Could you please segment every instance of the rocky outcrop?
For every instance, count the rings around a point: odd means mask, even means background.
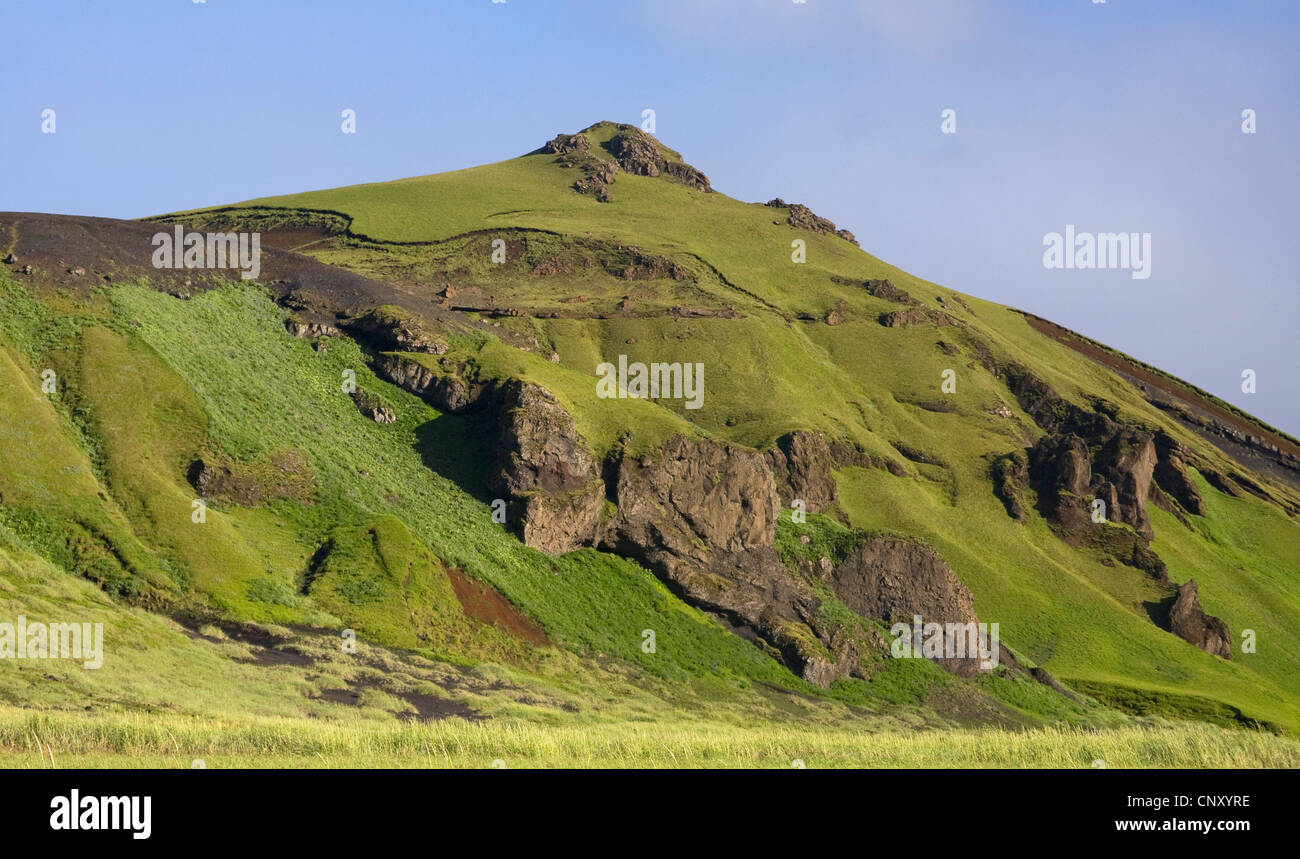
[[[619,131],[605,144],[605,148],[613,155],[621,169],[631,174],[654,177],[664,175],[697,190],[708,193],[712,191],[708,178],[699,170],[687,164],[666,158],[654,137],[632,125],[617,125]]]
[[[589,141],[585,134],[565,134],[561,133],[542,147],[542,152],[546,154],[562,155],[572,153],[586,154],[590,152]]]
[[[1176,501],[1188,513],[1203,516],[1205,512],[1203,500],[1195,483],[1187,472],[1187,451],[1181,444],[1162,430],[1156,433],[1154,439],[1157,455],[1157,462],[1153,474],[1154,480],[1161,490]]]
[[[358,409],[363,415],[380,424],[390,424],[395,422],[396,418],[390,407],[385,404],[374,395],[361,388],[357,388],[350,394]]]
[[[1149,488],[1153,457],[1150,436],[1118,434],[1119,443],[1105,446],[1095,462],[1087,443],[1077,435],[1068,433],[1043,435],[1028,452],[1030,483],[1037,492],[1039,510],[1059,536],[1072,545],[1089,545],[1099,549],[1115,560],[1143,571],[1159,581],[1167,581],[1166,566],[1149,547],[1151,532],[1144,504]],[[1093,501],[1097,497],[1105,502],[1104,520],[1094,521]],[[1132,526],[1132,530],[1108,526],[1107,522],[1120,522]]]
[[[1095,495],[1107,501],[1109,518],[1131,526],[1149,540],[1153,534],[1145,503],[1148,499],[1157,457],[1152,433],[1120,425],[1099,451],[1095,468],[1097,474],[1093,479]]]
[[[389,351],[414,352],[441,355],[447,353],[448,345],[441,332],[430,327],[416,317],[408,316],[394,310],[379,308],[370,311],[359,317],[341,322],[341,326],[379,350]]]
[[[1204,612],[1199,603],[1197,582],[1193,579],[1181,586],[1170,613],[1170,631],[1202,650],[1225,659],[1231,659],[1231,634],[1225,622]]]
[[[837,465],[826,437],[821,432],[795,431],[778,438],[776,447],[768,454],[777,483],[777,490],[783,504],[788,506],[796,499],[804,502],[807,512],[822,513],[838,501],[832,469]]]
[[[834,234],[857,246],[858,242],[850,231],[836,228],[834,222],[816,215],[806,205],[795,203],[788,203],[780,198],[775,198],[764,204],[769,207],[787,209],[789,212],[786,223],[793,227],[821,234]]]
[[[772,547],[780,507],[774,478],[765,456],[751,449],[676,436],[654,455],[622,460],[618,469],[616,496],[620,511],[613,525],[617,541],[629,541],[657,553],[667,553],[679,559],[705,560],[716,551],[739,553]]]
[[[928,310],[921,308],[913,308],[915,309],[890,311],[880,315],[877,321],[884,327],[895,328],[928,322],[938,326],[945,326],[954,324],[954,318],[941,311]]]
[[[461,413],[478,406],[492,389],[490,385],[468,379],[464,376],[468,368],[462,365],[454,373],[438,372],[411,358],[398,354],[382,354],[374,367],[380,377],[422,398],[436,409],[446,413]]]
[[[865,540],[849,553],[830,575],[830,582],[835,592],[846,605],[861,616],[887,623],[902,622],[911,625],[918,614],[924,623],[945,624],[945,655],[963,653],[965,657],[941,658],[935,661],[952,673],[970,677],[980,671],[978,649],[972,652],[968,640],[958,641],[963,632],[946,629],[947,624],[978,624],[971,593],[957,578],[934,550],[922,544],[898,537],[878,536]]]
[[[1009,515],[1019,521],[1024,521],[1027,515],[1022,496],[1023,492],[1029,485],[1029,461],[1025,451],[1017,450],[999,457],[994,461],[992,471],[995,495],[1002,501]]]
[[[324,336],[338,336],[341,332],[334,324],[318,321],[307,321],[290,318],[285,323],[286,330],[294,337],[302,339],[312,339]]]
[[[511,380],[501,391],[499,434],[495,444],[495,459],[501,466],[489,481],[489,491],[509,500],[513,509],[506,519],[517,527],[525,544],[551,554],[563,554],[595,541],[604,499],[604,486],[595,460],[577,430],[575,422],[548,390],[534,384]]]
[[[875,297],[915,307],[921,304],[904,290],[895,286],[892,282],[886,279],[877,279],[864,281],[862,286],[870,294]]]
[[[620,171],[636,175],[668,178],[705,193],[712,193],[710,181],[704,173],[674,157],[670,159],[654,137],[637,127],[625,124],[598,123],[576,134],[559,134],[536,153],[557,155],[556,163],[562,167],[579,169],[584,175],[573,183],[573,188],[580,193],[592,196],[601,202],[610,202],[609,188]],[[616,132],[603,146],[606,154],[592,150],[589,133],[603,126],[611,126]]]
[[[1091,459],[1087,444],[1080,438],[1072,434],[1050,434],[1040,438],[1028,452],[1029,475],[1038,492],[1040,510],[1045,517],[1070,528],[1081,526],[1087,519],[1086,509],[1074,502],[1084,500],[1091,483]]]
[[[1070,517],[1077,504],[1061,504],[1061,494],[1100,499],[1106,503],[1106,520],[1129,525],[1147,541],[1153,536],[1146,505],[1160,474],[1169,488],[1164,490],[1201,510],[1199,495],[1185,472],[1179,445],[1163,433],[1135,427],[1118,419],[1115,406],[1098,400],[1091,411],[1061,398],[1052,388],[1021,365],[1010,364],[997,368],[1022,407],[1047,433],[1029,450],[1031,476],[1040,494],[1040,510],[1070,532],[1080,523]]]

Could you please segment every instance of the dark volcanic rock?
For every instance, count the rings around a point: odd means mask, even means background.
[[[1182,445],[1163,431],[1156,433],[1154,441],[1157,453],[1157,461],[1154,471],[1154,480],[1162,490],[1177,501],[1186,512],[1201,516],[1205,515],[1203,500],[1194,482],[1186,470],[1186,452]]]
[[[862,286],[870,294],[875,297],[911,306],[918,306],[919,302],[903,289],[897,287],[890,281],[886,279],[875,279],[863,282]]]
[[[1193,579],[1181,586],[1170,614],[1170,631],[1202,650],[1225,659],[1231,659],[1231,634],[1225,622],[1204,612],[1199,603],[1197,582]]]
[[[1088,495],[1105,500],[1107,520],[1130,525],[1147,541],[1153,536],[1146,507],[1160,454],[1155,433],[1116,420],[1116,407],[1099,400],[1091,411],[1060,398],[1052,388],[1020,364],[1008,364],[997,368],[1023,409],[1048,433],[1029,451],[1031,474],[1040,492],[1040,507],[1048,518],[1055,516],[1068,531],[1080,523],[1065,520],[1065,513],[1072,505],[1059,504],[1062,491],[1080,497]],[[1170,462],[1169,471],[1183,474],[1181,463]],[[1067,447],[1070,459],[1062,459]]]
[[[344,328],[380,349],[408,352],[419,352],[438,355],[445,354],[448,348],[442,332],[413,316],[404,316],[377,309],[356,318],[340,323]]]
[[[925,623],[978,624],[971,593],[956,577],[934,550],[922,544],[896,537],[879,536],[867,540],[855,548],[831,573],[830,582],[835,592],[849,608],[868,619],[911,624],[914,616],[919,615]],[[950,672],[968,676],[979,672],[978,652],[973,657],[935,660]],[[945,633],[946,642],[952,637]]]
[[[638,545],[673,554],[679,558],[705,559],[712,551],[741,552],[772,547],[780,506],[775,481],[767,459],[759,452],[733,445],[719,445],[708,441],[675,437],[652,457],[624,459],[619,469],[616,494],[620,510],[614,527],[620,538],[632,538]]]
[[[1009,515],[1022,522],[1027,516],[1021,494],[1029,485],[1029,470],[1028,457],[1025,451],[1017,450],[997,458],[993,465],[994,492],[1003,503]]]
[[[1108,517],[1131,526],[1148,539],[1152,537],[1152,530],[1145,504],[1149,494],[1156,461],[1156,450],[1151,433],[1122,426],[1109,439],[1097,456],[1098,471],[1108,487]]]
[[[788,203],[779,197],[765,203],[768,207],[788,209],[787,224],[795,228],[808,230],[816,233],[837,235],[855,245],[859,244],[852,233],[847,230],[839,230],[833,222],[817,215],[805,205],[797,203]]]
[[[697,190],[708,193],[712,191],[708,178],[699,170],[687,164],[667,159],[654,137],[634,126],[619,124],[618,132],[605,144],[605,148],[614,156],[620,168],[630,174],[655,177],[663,175]]]
[[[377,374],[386,380],[420,397],[443,413],[460,413],[480,405],[491,389],[489,385],[469,380],[458,374],[439,373],[410,358],[393,354],[382,354],[375,367]]]
[[[651,569],[688,602],[724,617],[732,626],[765,643],[797,674],[822,687],[858,669],[860,650],[856,639],[815,630],[818,602],[809,585],[789,572],[772,549],[780,503],[768,457],[751,449],[677,436],[652,456],[622,459],[617,466],[616,494],[619,511],[604,535],[603,547],[638,560]]]
[[[585,134],[579,133],[577,134],[557,134],[557,136],[542,147],[542,153],[561,155],[571,153],[588,153],[590,149],[588,139]]]
[[[502,388],[500,433],[494,450],[501,469],[490,479],[489,490],[515,502],[514,518],[525,544],[551,554],[562,554],[592,543],[596,537],[605,493],[597,464],[577,430],[575,422],[548,390],[534,384],[511,380]]]
[[[836,462],[826,438],[821,432],[795,431],[777,439],[777,446],[769,454],[781,501],[788,506],[796,499],[804,501],[808,512],[822,513],[838,500],[835,481],[832,472]]]
[[[1072,433],[1044,435],[1028,452],[1030,482],[1037,492],[1039,510],[1059,536],[1072,545],[1093,545],[1121,562],[1141,570],[1160,581],[1168,580],[1165,565],[1149,547],[1151,533],[1145,507],[1154,455],[1150,434],[1137,432],[1125,427],[1117,430],[1112,443],[1107,443],[1093,460],[1087,441]],[[1106,504],[1106,522],[1120,522],[1132,526],[1132,530],[1093,521],[1092,498],[1101,498]]]

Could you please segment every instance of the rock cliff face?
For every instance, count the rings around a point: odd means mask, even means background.
[[[444,374],[435,372],[422,364],[399,354],[383,354],[375,366],[376,373],[386,380],[424,399],[440,411],[453,414],[464,412],[478,405],[492,390],[491,385],[470,380],[465,377],[466,368],[460,367],[457,373]]]
[[[1188,454],[1181,444],[1162,431],[1156,434],[1154,440],[1157,453],[1157,461],[1153,476],[1158,487],[1174,499],[1186,512],[1201,516],[1205,515],[1203,500],[1194,482],[1186,471]]]
[[[488,490],[511,502],[507,522],[515,523],[525,544],[552,554],[562,554],[592,543],[596,537],[605,492],[596,463],[570,416],[560,405],[553,394],[534,384],[512,381],[501,387],[499,433],[495,443],[495,459],[501,466],[489,481]]]
[[[777,440],[777,446],[768,454],[777,483],[777,489],[782,503],[789,507],[795,500],[803,500],[807,512],[822,513],[839,500],[832,471],[836,464],[830,445],[824,435],[800,430],[787,434]]]
[[[809,512],[824,512],[838,501],[832,469],[841,465],[902,469],[895,464],[818,433],[797,430],[782,437],[770,452],[679,435],[648,455],[629,456],[617,451],[600,463],[557,398],[539,385],[517,381],[483,384],[473,381],[467,367],[439,365],[439,371],[405,356],[382,355],[380,372],[445,411],[490,409],[499,432],[492,447],[496,465],[487,489],[508,502],[507,522],[529,546],[556,555],[591,545],[635,559],[649,568],[686,601],[715,615],[810,682],[824,687],[845,676],[865,677],[888,653],[888,642],[867,623],[849,629],[823,618],[816,586],[826,586],[866,620],[911,622],[915,615],[941,624],[976,622],[970,594],[933,550],[906,540],[881,537],[866,539],[837,565],[828,559],[796,572],[783,564],[774,547],[781,502],[801,499]],[[963,658],[937,659],[946,669],[965,676],[979,671],[977,651]]]
[[[860,668],[860,645],[855,637],[817,628],[818,601],[808,583],[785,569],[773,548],[780,503],[768,456],[748,448],[677,437],[652,456],[624,459],[618,464],[615,495],[619,510],[605,533],[603,547],[638,560],[657,573],[676,592],[695,605],[720,615],[748,637],[758,639],[779,655],[794,672],[822,687]]]
[[[933,549],[905,539],[883,536],[872,538],[858,545],[831,573],[830,580],[836,593],[848,607],[864,617],[889,623],[902,622],[911,625],[915,616],[921,616],[923,623],[945,624],[944,654],[964,654],[934,660],[952,673],[969,676],[980,672],[978,650],[970,647],[962,632],[947,629],[948,624],[978,624],[971,593],[957,578]]]
[[[1067,539],[1079,538],[1081,528],[1091,520],[1091,501],[1097,497],[1106,503],[1105,520],[1130,525],[1146,542],[1153,536],[1145,502],[1151,497],[1157,466],[1161,461],[1155,433],[1118,421],[1102,402],[1092,412],[1061,398],[1047,384],[1018,364],[998,368],[1023,409],[1047,432],[1028,451],[1028,475],[1039,495],[1039,508]],[[1167,458],[1164,470],[1172,475],[1176,471],[1186,479],[1180,463]]]

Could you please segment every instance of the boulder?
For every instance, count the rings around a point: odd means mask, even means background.
[[[1197,582],[1193,578],[1180,587],[1169,618],[1171,632],[1208,653],[1231,660],[1231,634],[1225,622],[1204,612],[1199,603]]]

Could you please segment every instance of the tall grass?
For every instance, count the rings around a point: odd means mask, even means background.
[[[197,759],[209,767],[491,767],[497,760],[509,768],[550,767],[721,768],[790,768],[802,764],[809,768],[1057,768],[1300,767],[1300,743],[1264,733],[1224,730],[1205,725],[1160,723],[1091,730],[1057,727],[1020,731],[992,730],[868,731],[767,725],[740,726],[705,723],[630,723],[578,726],[548,726],[499,720],[476,724],[457,719],[421,724],[358,725],[287,719],[226,721],[139,714],[87,718],[0,710],[0,766],[19,767],[179,767],[191,767]]]

